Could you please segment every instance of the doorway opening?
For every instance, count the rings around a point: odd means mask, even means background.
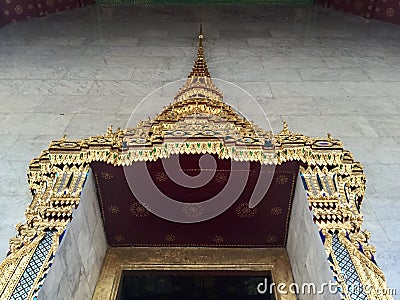
[[[133,300],[137,299],[144,300],[150,299],[155,300],[161,300],[184,299],[188,300],[207,299],[212,299],[249,300],[254,299],[275,300],[273,292],[272,277],[271,272],[231,271],[209,271],[205,270],[173,271],[158,270],[148,271],[143,270],[141,271],[124,271],[122,276],[117,298],[119,300]]]

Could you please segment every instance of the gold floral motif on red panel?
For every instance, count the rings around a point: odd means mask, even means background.
[[[255,216],[257,212],[257,208],[250,208],[248,203],[240,203],[236,208],[236,213],[240,218],[247,219],[251,218]]]
[[[130,206],[130,210],[131,214],[135,216],[140,218],[147,217],[150,213],[144,206],[139,203],[134,203]]]
[[[116,205],[110,205],[109,209],[108,209],[111,214],[118,214],[120,210],[120,208]]]
[[[283,210],[281,207],[276,206],[276,207],[271,208],[270,212],[271,214],[272,215],[277,216],[281,214]]]

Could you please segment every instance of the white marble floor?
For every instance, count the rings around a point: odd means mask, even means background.
[[[200,7],[102,8],[93,6],[8,25],[0,30],[0,256],[6,255],[8,239],[14,235],[14,224],[24,220],[23,212],[30,200],[26,179],[26,173],[29,161],[47,147],[49,141],[65,134],[77,138],[104,133],[110,123],[124,128],[131,113],[144,96],[165,83],[185,77],[192,65],[199,22],[203,23],[206,39],[205,43],[210,71],[214,76],[237,84],[253,95],[269,117],[275,131],[280,130],[282,119],[286,120],[292,129],[308,135],[323,136],[328,132],[341,139],[365,167],[368,183],[366,199],[364,203],[365,227],[372,232],[372,241],[377,249],[376,260],[387,276],[389,284],[400,292],[400,201],[398,196],[400,185],[400,27],[316,7],[294,8],[287,9],[279,8]],[[238,97],[236,106],[252,119],[262,120],[259,109]]]

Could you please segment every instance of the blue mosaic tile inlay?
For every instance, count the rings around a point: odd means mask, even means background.
[[[44,238],[40,242],[36,250],[28,264],[23,274],[12,295],[10,300],[26,300],[34,282],[50,250],[52,243],[52,238],[53,232],[47,232]]]
[[[347,249],[342,245],[336,233],[335,235],[334,233],[332,241],[332,249],[335,255],[343,276],[346,284],[348,288],[348,294],[350,297],[350,299],[359,300],[366,300],[368,299],[361,282],[357,272],[352,261]]]

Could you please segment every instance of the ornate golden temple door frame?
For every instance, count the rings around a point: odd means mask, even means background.
[[[81,200],[81,192],[88,176],[91,162],[102,162],[114,166],[130,166],[137,162],[155,161],[178,154],[208,154],[235,161],[258,162],[264,165],[278,165],[294,161],[301,163],[300,175],[307,199],[306,211],[311,210],[323,245],[322,264],[328,262],[332,275],[341,287],[341,298],[346,299],[381,300],[394,299],[389,295],[381,293],[388,290],[385,278],[374,259],[375,248],[369,244],[370,233],[362,228],[363,218],[360,208],[364,197],[366,180],[362,165],[356,161],[351,153],[343,148],[342,142],[330,135],[320,138],[311,138],[299,133],[292,132],[285,123],[282,131],[277,134],[264,130],[241,116],[223,101],[223,94],[212,82],[204,57],[203,36],[200,31],[197,59],[185,85],[178,91],[172,103],[153,119],[140,122],[136,127],[113,131],[112,127],[103,135],[80,140],[68,140],[64,137],[53,143],[29,164],[28,181],[33,200],[25,212],[26,222],[17,225],[18,234],[10,240],[10,251],[5,260],[0,263],[0,299],[35,299],[40,291],[46,291],[46,281],[50,287],[71,286],[50,284],[51,270],[60,281],[62,268],[56,269],[57,256],[61,258],[59,244],[69,238],[69,245],[90,246],[95,253],[94,244],[83,238],[81,243],[74,243],[67,229],[78,219],[74,209],[85,208],[85,202]],[[95,291],[94,299],[111,299],[116,295],[123,270],[225,270],[270,271],[275,283],[289,283],[293,281],[287,254],[296,248],[279,249],[245,248],[154,248],[112,248],[108,250],[103,269]],[[82,282],[81,264],[75,264],[76,269],[66,281],[78,278],[78,283]],[[75,237],[87,237],[82,230],[90,227],[80,226]],[[276,299],[296,299],[291,295],[279,294]],[[74,251],[67,251],[78,263],[76,246]],[[204,122],[200,129],[198,116],[202,117]],[[360,286],[356,294],[349,287]],[[104,227],[97,221],[99,232]],[[292,263],[292,272],[296,275],[296,269]],[[73,295],[64,298],[73,300],[76,290]],[[101,251],[101,259],[105,252],[105,247]],[[321,279],[321,272],[314,273]],[[91,269],[86,275],[94,275]],[[74,299],[88,299],[80,296]],[[49,299],[61,299],[53,296]]]
[[[282,283],[288,288],[293,282],[293,278],[286,250],[282,248],[271,249],[253,248],[213,248],[153,247],[149,248],[141,247],[134,247],[130,248],[109,248],[107,252],[93,298],[95,300],[101,300],[116,299],[121,281],[123,271],[129,271],[136,270],[141,271],[146,270],[175,271],[248,271],[249,273],[256,272],[270,272],[272,280],[275,284]],[[295,295],[290,293],[286,294],[280,294],[275,291],[275,299],[282,300],[291,300],[297,299]]]

